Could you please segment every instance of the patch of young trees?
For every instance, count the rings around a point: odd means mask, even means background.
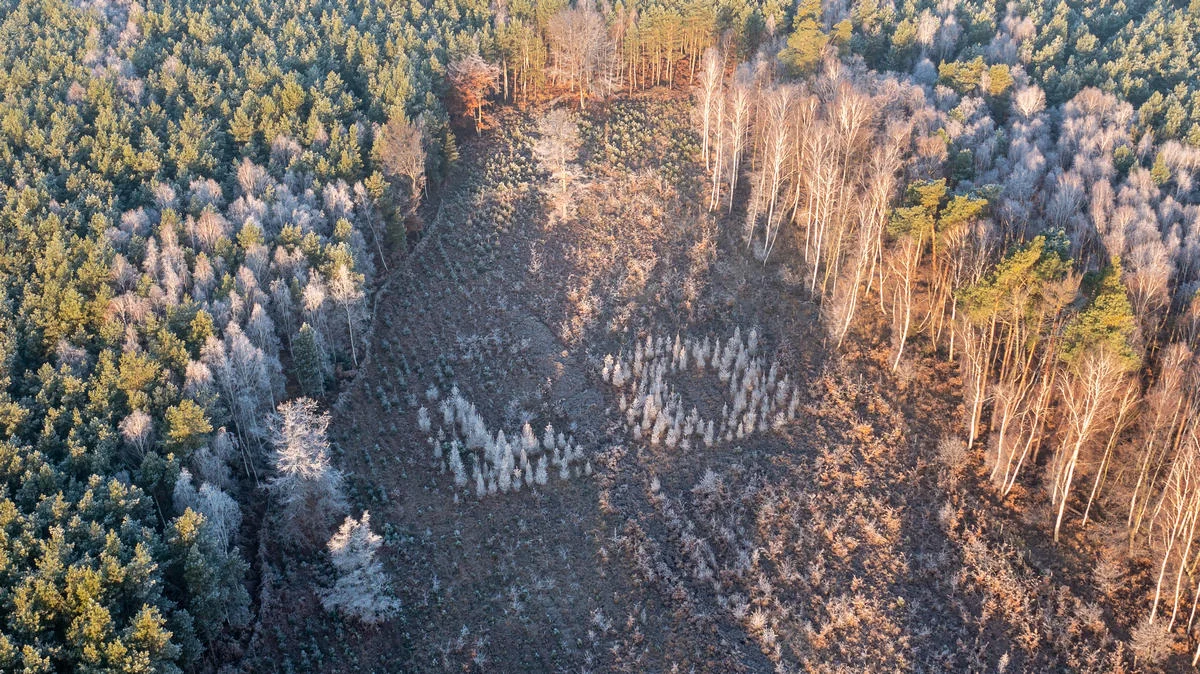
[[[555,431],[553,424],[547,424],[539,435],[527,421],[520,430],[506,435],[503,429],[491,431],[480,412],[454,385],[447,398],[439,399],[436,389],[431,389],[427,400],[436,406],[433,415],[424,405],[417,410],[417,426],[427,437],[433,460],[442,472],[451,472],[456,489],[472,490],[477,498],[548,485],[553,474],[561,481],[593,475],[592,463],[574,436]]]
[[[787,374],[781,374],[778,363],[768,360],[759,351],[757,330],[752,329],[744,340],[738,327],[728,340],[699,339],[647,335],[645,340],[636,340],[631,359],[623,354],[605,356],[600,374],[604,381],[621,391],[619,409],[633,440],[683,451],[696,447],[712,448],[716,443],[741,440],[759,431],[778,430],[795,419],[800,405],[799,392]],[[684,391],[670,382],[689,373],[716,375],[726,392],[719,417],[713,409],[704,415],[694,404],[689,410],[684,400]]]

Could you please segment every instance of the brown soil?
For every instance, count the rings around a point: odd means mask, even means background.
[[[566,209],[533,185],[487,178],[498,141],[494,134],[466,143],[455,186],[412,254],[394,270],[376,301],[375,334],[357,380],[338,403],[332,433],[355,498],[387,541],[385,562],[404,607],[401,618],[369,630],[325,614],[312,592],[329,571],[318,561],[276,562],[257,655],[271,671],[530,671],[723,672],[746,671],[995,671],[1003,659],[1011,671],[1108,670],[1121,617],[1089,606],[1103,601],[1091,583],[1089,549],[1070,558],[1042,543],[1044,531],[993,499],[977,470],[978,453],[948,464],[937,451],[940,438],[960,431],[955,368],[941,359],[915,356],[903,377],[885,371],[886,349],[869,314],[842,360],[828,358],[816,306],[794,283],[785,254],[765,267],[741,250],[731,225],[718,223],[679,185],[648,169],[632,174],[602,163],[591,165],[573,185]],[[615,392],[597,374],[603,354],[631,350],[646,335],[728,338],[735,328],[758,330],[764,348],[806,391],[802,415],[788,428],[685,452],[632,441],[620,424]],[[490,427],[515,432],[523,422],[569,430],[589,453],[594,475],[478,499],[437,465],[415,418],[431,386],[444,396],[453,384],[476,405]],[[684,374],[677,381],[699,407],[719,408],[720,385]]]

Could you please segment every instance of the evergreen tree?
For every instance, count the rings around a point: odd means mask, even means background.
[[[325,391],[325,360],[316,331],[308,323],[304,323],[292,343],[293,369],[301,390],[305,395],[316,398],[322,396]]]
[[[796,75],[810,75],[820,63],[830,38],[821,28],[821,4],[810,0],[806,0],[799,5],[793,19],[793,30],[787,39],[785,48],[780,54],[780,60]]]
[[[1137,324],[1126,288],[1121,278],[1122,270],[1121,261],[1115,257],[1109,265],[1089,281],[1094,288],[1087,306],[1068,323],[1064,332],[1062,354],[1064,360],[1069,364],[1076,364],[1087,350],[1094,347],[1103,347],[1115,354],[1127,370],[1135,369],[1141,361],[1133,341],[1137,328]]]
[[[328,542],[329,557],[337,573],[334,586],[323,594],[322,602],[327,610],[340,612],[368,624],[380,623],[394,615],[400,608],[400,602],[391,596],[389,579],[377,557],[378,551],[382,544],[382,539],[370,530],[369,512],[364,511],[360,521],[348,516],[338,531]]]

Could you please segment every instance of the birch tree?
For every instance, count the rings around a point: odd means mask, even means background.
[[[335,515],[345,511],[346,505],[343,489],[343,475],[330,463],[327,430],[330,419],[328,414],[320,412],[316,402],[307,398],[300,398],[280,404],[268,422],[270,433],[274,474],[267,485],[278,506],[283,536],[301,540],[324,535],[325,528]]]
[[[547,28],[547,34],[554,74],[560,79],[565,79],[570,85],[572,90],[577,92],[579,105],[582,111],[586,100],[594,89],[604,89],[606,84],[605,78],[604,57],[609,53],[607,31],[603,17],[596,11],[590,2],[581,2],[577,6],[563,10],[550,19]]]
[[[702,156],[706,169],[711,167],[710,150],[715,109],[722,98],[723,68],[723,61],[719,51],[715,48],[710,48],[704,52],[701,68],[700,84],[697,94],[697,103],[700,117],[702,152]]]
[[[329,285],[330,295],[334,302],[342,311],[345,317],[353,364],[358,367],[356,340],[355,336],[365,318],[365,295],[360,286],[361,280],[343,264],[339,264],[334,270],[331,276]]]
[[[1138,365],[1140,359],[1130,343],[1136,324],[1127,292],[1121,281],[1121,265],[1115,258],[1111,265],[1103,271],[1096,285],[1097,289],[1087,308],[1074,318],[1064,329],[1063,357],[1066,369],[1059,389],[1064,408],[1064,437],[1052,462],[1052,502],[1056,506],[1055,541],[1059,534],[1082,452],[1120,420],[1118,403],[1126,386],[1128,373]]]
[[[727,136],[729,145],[726,171],[728,176],[729,210],[732,211],[735,194],[741,169],[747,134],[752,114],[753,92],[748,70],[744,67],[739,67],[735,72],[728,96],[727,114],[728,124]]]

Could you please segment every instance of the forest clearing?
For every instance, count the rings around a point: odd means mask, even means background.
[[[0,672],[312,672],[1179,672],[1200,664],[1200,184],[1200,5],[1175,2],[775,2],[771,0],[250,0],[0,0]]]

